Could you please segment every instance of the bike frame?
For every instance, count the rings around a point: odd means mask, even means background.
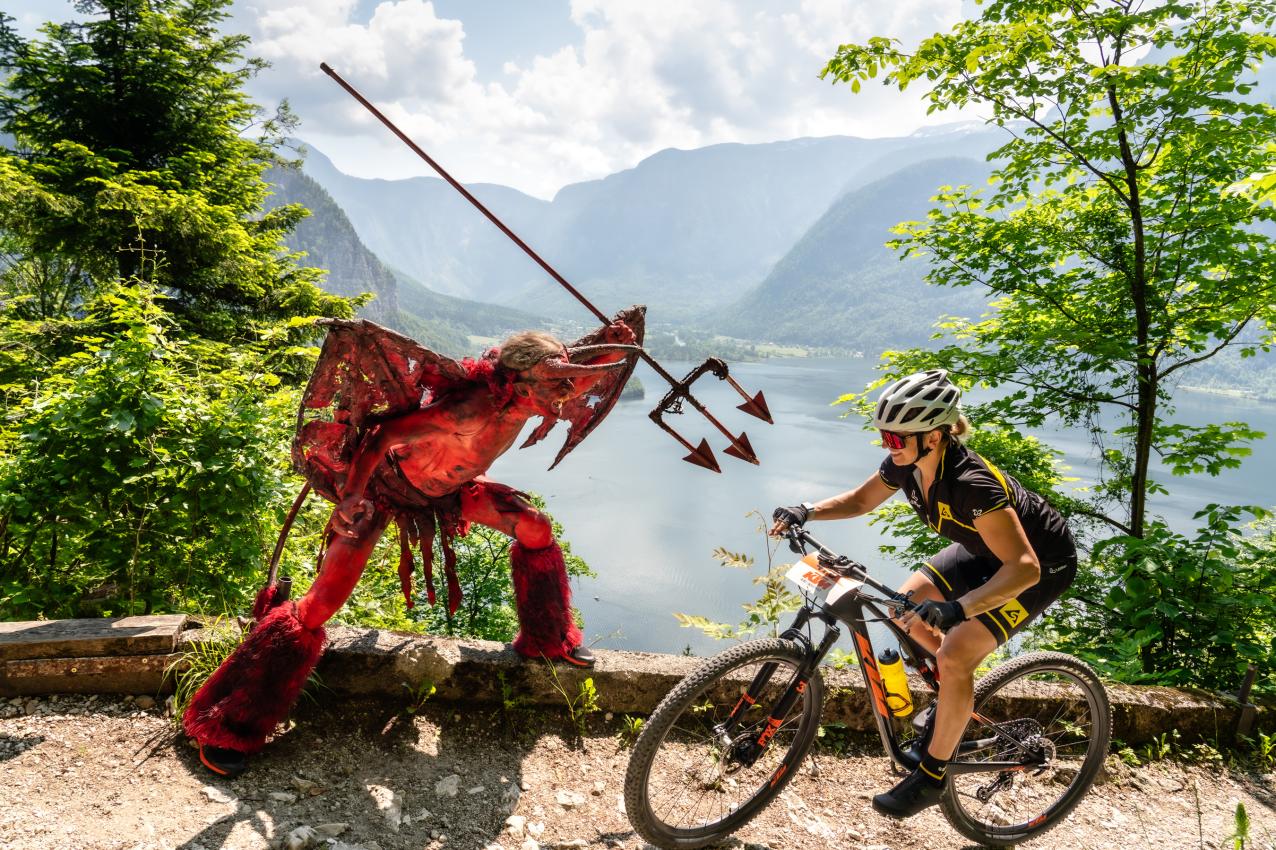
[[[899,641],[902,654],[938,698],[940,683],[935,656],[915,641],[891,618],[916,607],[908,597],[872,578],[862,564],[828,550],[802,529],[791,529],[789,535],[793,550],[803,554],[806,543],[817,549],[817,558],[806,578],[823,587],[832,587],[841,579],[849,579],[860,584],[826,604],[804,591],[806,601],[781,637],[798,643],[807,649],[805,660],[787,689],[775,705],[761,734],[735,755],[752,763],[766,748],[821,663],[841,635],[840,622],[852,633],[852,645],[864,679],[870,705],[884,748],[898,767],[908,769],[887,701],[887,693],[878,668],[877,659],[868,630],[868,622],[883,622]],[[775,662],[764,664],[719,729],[725,741],[731,739],[745,711],[756,702],[776,669]],[[1017,771],[1034,766],[1021,761],[963,762],[955,758],[948,764],[948,774]],[[998,740],[1022,750],[1019,741],[997,729],[995,724],[975,712],[972,717],[997,731],[993,738],[962,742],[956,755],[990,746]],[[813,619],[825,624],[825,634],[818,644],[814,644],[806,629]],[[882,599],[863,592],[866,586],[884,595]],[[894,609],[890,615],[883,608]]]

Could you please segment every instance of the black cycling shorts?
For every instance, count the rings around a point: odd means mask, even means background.
[[[1041,563],[1041,576],[1039,582],[993,610],[975,616],[993,635],[999,646],[1040,616],[1071,584],[1076,575],[1077,560],[1074,548],[1072,554]],[[973,554],[959,544],[953,543],[922,564],[921,571],[939,590],[947,602],[957,599],[973,589],[986,583],[1003,566],[999,560]]]

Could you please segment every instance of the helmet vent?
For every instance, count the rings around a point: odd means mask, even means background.
[[[957,421],[960,416],[961,390],[948,379],[946,370],[933,369],[907,376],[892,383],[881,395],[875,410],[874,425],[880,429],[919,432]]]

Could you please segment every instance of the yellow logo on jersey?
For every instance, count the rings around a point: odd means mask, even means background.
[[[1012,600],[1003,606],[998,610],[1011,628],[1017,627],[1021,623],[1028,617],[1028,613],[1024,607],[1016,600]]]
[[[971,531],[977,531],[974,527],[962,522],[955,517],[949,504],[942,502],[937,502],[939,520],[935,527],[937,531],[941,529],[945,519]]]

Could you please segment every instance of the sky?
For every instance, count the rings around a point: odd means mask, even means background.
[[[433,172],[318,69],[326,61],[460,181],[504,184],[547,199],[564,185],[614,174],[665,148],[690,149],[723,142],[757,143],[828,135],[899,136],[925,126],[980,117],[950,113],[926,117],[921,92],[868,85],[858,94],[817,76],[838,45],[884,34],[910,45],[957,22],[973,0],[901,0],[888,4],[856,0],[364,0],[234,0],[227,28],[252,37],[251,53],[273,64],[250,84],[248,93],[265,106],[287,99],[302,122],[297,135],[329,156],[340,170],[355,176],[394,179]],[[45,19],[70,19],[74,13],[69,0],[5,0],[6,9],[27,36]]]

